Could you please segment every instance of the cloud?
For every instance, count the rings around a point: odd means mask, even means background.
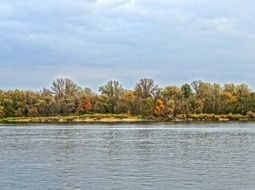
[[[97,0],[96,5],[100,7],[107,8],[114,8],[126,6],[131,6],[135,5],[135,0]]]
[[[0,19],[2,16],[6,16],[12,13],[12,11],[13,11],[11,6],[10,5],[10,4],[4,2],[0,2]]]
[[[215,18],[207,18],[199,19],[198,21],[201,26],[201,29],[204,30],[225,30],[230,29],[234,24],[230,21],[232,20],[222,17],[224,18],[213,17]]]
[[[255,5],[254,1],[228,0],[224,1],[181,0],[177,1],[167,0],[141,0],[137,1],[131,0],[81,0],[1,0],[0,5],[0,64],[1,68],[0,77],[0,86],[44,86],[44,78],[51,80],[58,76],[68,76],[84,83],[88,82],[91,86],[100,84],[109,78],[115,78],[129,85],[130,81],[134,82],[141,77],[155,77],[159,83],[164,84],[178,82],[188,82],[193,79],[213,80],[216,78],[221,82],[232,80],[237,81],[235,74],[241,79],[248,81],[255,80],[252,72],[254,65],[255,38],[254,34],[255,26],[253,22],[255,15],[252,9]],[[34,78],[41,73],[47,73],[42,77]]]

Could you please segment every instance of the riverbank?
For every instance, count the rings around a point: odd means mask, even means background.
[[[39,123],[131,123],[154,122],[190,122],[209,121],[213,122],[213,121],[217,122],[222,121],[220,122],[235,121],[253,121],[255,120],[254,116],[249,115],[229,114],[225,115],[205,114],[199,114],[179,115],[172,117],[165,118],[161,117],[157,117],[145,118],[141,116],[132,116],[125,114],[86,114],[88,115],[70,116],[65,116],[43,117],[16,117],[0,118],[0,123],[5,124],[9,124],[7,123],[13,124],[18,123],[16,124]]]
[[[42,117],[14,117],[2,118],[0,119],[0,123],[117,123],[121,122],[125,123],[134,122],[140,122],[144,120],[139,117],[140,116],[131,116],[123,114],[87,114],[89,115],[69,116],[62,116]]]

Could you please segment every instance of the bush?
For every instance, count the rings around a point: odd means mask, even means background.
[[[251,111],[248,111],[246,115],[250,118],[255,118],[255,113]]]

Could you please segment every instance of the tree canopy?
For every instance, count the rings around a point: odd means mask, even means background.
[[[199,114],[203,113],[208,114],[235,114],[250,115],[255,112],[255,92],[250,89],[248,85],[244,84],[226,84],[222,86],[218,84],[214,83],[213,84],[201,81],[195,81],[190,84],[184,84],[180,86],[169,86],[161,88],[151,79],[144,78],[137,82],[133,89],[126,89],[117,81],[110,81],[100,87],[98,93],[94,92],[88,88],[84,88],[69,79],[56,79],[50,88],[44,88],[40,91],[6,90],[0,90],[0,117],[21,117],[48,116],[67,115],[97,113],[127,113],[133,115],[140,115],[146,117],[153,117],[170,118],[180,114]]]

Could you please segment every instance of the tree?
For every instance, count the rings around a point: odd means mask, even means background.
[[[113,113],[118,113],[118,105],[123,96],[124,92],[124,90],[121,84],[117,81],[109,81],[106,85],[102,86],[99,88],[99,92],[101,92],[101,95],[106,97],[107,103],[108,104],[110,108],[110,112]]]
[[[184,97],[184,98],[188,99],[192,94],[192,89],[190,85],[189,84],[185,84],[181,86],[181,90]]]
[[[216,113],[216,114],[220,112],[219,107],[220,109],[220,98],[222,91],[222,90],[219,84],[213,84],[207,83],[200,81],[194,81],[193,83],[192,81],[192,86],[196,93],[195,94],[197,104],[196,108],[197,107],[203,108],[203,110],[200,110],[204,113]]]
[[[159,99],[157,99],[155,103],[154,114],[157,116],[159,116],[163,114],[165,107],[163,100]]]
[[[140,113],[139,112],[139,101],[137,97],[134,92],[135,91],[128,90],[130,91],[125,91],[124,96],[123,94],[123,99],[125,104],[127,107],[127,113],[136,114]]]
[[[176,86],[167,86],[169,87],[165,87],[162,92],[162,96],[167,106],[170,103],[168,102],[172,102],[171,105],[175,105],[171,107],[175,108],[173,110],[173,114],[175,115],[181,113],[182,107],[183,96],[182,92],[180,88]]]
[[[40,93],[38,98],[37,99],[36,104],[37,110],[40,116],[48,116],[56,114],[57,110],[54,109],[54,104],[55,106],[56,102],[50,90],[45,88]]]
[[[0,106],[0,118],[3,118],[5,115],[5,111],[3,106]]]
[[[40,91],[6,90],[0,90],[0,117],[46,116],[66,115],[90,113],[126,113],[134,115],[141,115],[147,118],[161,117],[165,119],[171,119],[194,113],[217,114],[237,114],[248,115],[253,118],[255,111],[255,92],[250,89],[248,85],[244,84],[234,85],[236,84],[225,84],[224,86],[214,83],[209,83],[201,81],[195,81],[190,84],[185,84],[180,87],[176,86],[168,86],[162,89],[157,86],[152,79],[143,78],[135,86],[134,90],[125,90],[119,82],[115,81],[111,81],[99,88],[99,94],[93,93],[91,89],[87,88],[82,88],[69,79],[58,79],[53,82],[50,89],[45,88]]]
[[[248,86],[249,85],[244,84],[241,84],[236,86],[236,92],[238,104],[238,108],[237,106],[238,113],[245,114],[249,111],[251,110],[249,110],[250,104],[250,90]]]
[[[78,108],[78,112],[81,113],[87,113],[91,111],[92,109],[92,105],[91,101],[88,97],[84,96],[83,96],[79,98]]]
[[[6,118],[7,117],[15,116],[14,111],[13,101],[10,99],[4,99],[3,101],[3,105]]]
[[[78,103],[77,112],[82,113],[87,113],[92,111],[93,109],[94,94],[93,94],[92,90],[88,88],[84,88],[79,94],[78,99]]]
[[[136,95],[141,98],[145,99],[149,97],[153,97],[157,91],[158,89],[158,85],[155,85],[153,80],[151,79],[144,78],[142,79],[136,84],[135,89],[135,95]]]
[[[54,94],[57,99],[61,99],[63,98],[76,96],[76,95],[81,89],[81,87],[80,87],[71,80],[69,79],[56,79],[56,81],[53,81],[51,89],[53,94]]]
[[[169,87],[165,87],[162,92],[163,97],[167,100],[171,99],[174,100],[180,100],[182,98],[183,94],[182,95],[182,90],[176,86],[167,86]]]
[[[231,92],[223,91],[220,96],[221,101],[220,106],[221,106],[220,109],[221,110],[220,113],[232,113],[230,112],[234,113],[235,103],[236,105],[237,101],[236,95],[235,97]]]
[[[191,84],[191,85],[197,95],[199,93],[201,84],[202,84],[202,81],[200,80],[195,80],[197,81],[193,81]]]
[[[80,91],[81,91],[81,87],[79,86],[69,79],[57,79],[57,80],[53,82],[51,89],[51,90],[54,95],[56,102],[54,105],[57,112],[60,113],[64,114],[75,113],[77,105],[77,97]]]
[[[154,101],[152,97],[149,97],[145,99],[140,99],[139,102],[139,111],[138,113],[145,117],[148,117],[146,118],[153,116],[154,110]]]

